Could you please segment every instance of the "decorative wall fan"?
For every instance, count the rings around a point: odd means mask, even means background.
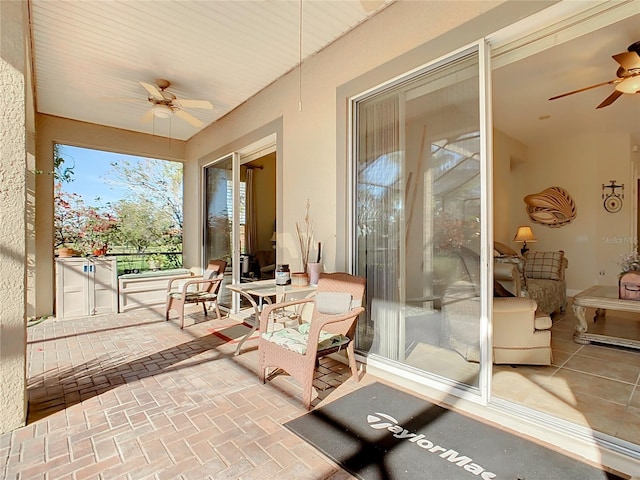
[[[161,118],[169,118],[174,115],[195,127],[202,127],[204,123],[186,111],[185,108],[213,109],[212,103],[207,100],[177,99],[176,95],[167,90],[171,84],[168,80],[158,79],[154,84],[139,82],[148,94],[147,101],[151,104],[151,108],[141,119],[142,123],[150,122],[154,117]],[[137,101],[141,99],[116,99],[114,100]]]
[[[597,109],[605,107],[610,105],[625,93],[632,94],[640,92],[640,40],[630,45],[627,52],[624,52],[611,56],[620,66],[617,70],[616,74],[617,78],[612,80],[593,85],[552,97],[548,100],[554,100],[595,88],[606,85],[615,85],[615,90],[602,102],[596,107]]]

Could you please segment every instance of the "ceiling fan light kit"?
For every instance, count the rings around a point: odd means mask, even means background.
[[[165,119],[169,118],[173,115],[173,111],[168,105],[160,104],[156,104],[152,106],[152,111],[154,115],[155,116],[159,118]]]
[[[637,76],[632,76],[627,78],[621,82],[616,85],[615,89],[621,92],[625,93],[632,94],[636,93],[640,91],[640,75],[635,75]]]
[[[610,105],[624,94],[633,94],[640,93],[640,41],[630,44],[626,51],[612,56],[613,59],[620,65],[616,72],[616,78],[612,80],[600,83],[569,92],[549,98],[549,100],[554,100],[605,85],[615,85],[614,90],[607,98],[596,107],[596,110]]]

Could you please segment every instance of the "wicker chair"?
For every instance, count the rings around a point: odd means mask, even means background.
[[[309,410],[311,403],[313,378],[318,359],[343,349],[347,351],[349,364],[353,378],[359,381],[353,342],[358,316],[365,310],[362,306],[365,288],[365,279],[345,273],[332,273],[320,275],[316,295],[299,300],[281,302],[267,306],[262,312],[260,318],[259,359],[259,378],[265,383],[267,376],[267,369],[271,367],[279,368],[287,372],[301,384],[303,391],[302,400],[305,407]],[[315,306],[309,323],[304,322],[296,326],[283,328],[279,330],[273,329],[274,314],[280,309],[291,307],[300,308],[311,303]]]
[[[227,262],[223,260],[211,260],[202,276],[194,277],[189,277],[187,281],[183,283],[179,289],[174,288],[174,282],[179,282],[184,280],[184,278],[175,278],[170,280],[167,287],[166,320],[169,320],[170,309],[178,312],[180,323],[180,329],[184,328],[184,306],[188,303],[202,303],[205,316],[207,315],[207,309],[206,302],[211,302],[215,309],[218,320],[221,316],[218,304],[218,293],[222,283]]]

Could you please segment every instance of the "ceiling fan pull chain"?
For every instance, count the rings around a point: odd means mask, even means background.
[[[302,61],[303,35],[303,0],[300,0],[299,5],[299,111],[302,111]]]

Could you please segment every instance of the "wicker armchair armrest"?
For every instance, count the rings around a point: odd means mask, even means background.
[[[311,303],[313,302],[313,298],[306,298],[280,302],[267,305],[264,307],[260,315],[260,324],[259,328],[261,332],[268,332],[269,320],[273,318],[272,314],[275,310],[282,309],[287,307],[301,305]]]
[[[358,316],[364,311],[364,307],[356,307],[343,314],[333,315],[322,315],[315,318],[311,324],[307,342],[307,355],[316,356],[318,351],[318,347],[321,329],[322,331],[328,326],[344,322],[345,332],[346,334],[348,330],[351,330],[351,324],[354,324]]]

